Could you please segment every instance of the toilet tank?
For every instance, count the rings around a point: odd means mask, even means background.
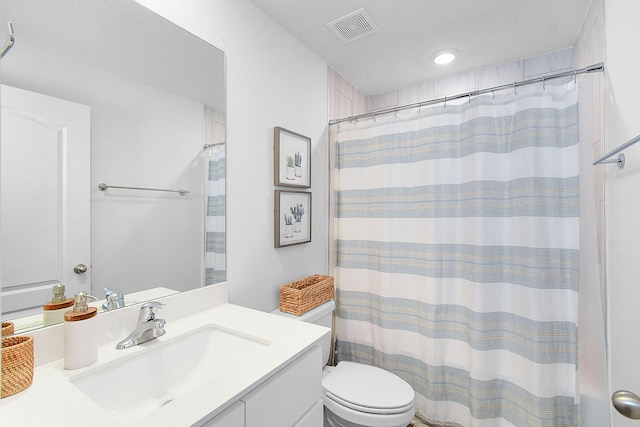
[[[335,300],[330,300],[311,310],[299,316],[282,312],[278,309],[273,310],[271,313],[277,315],[323,326],[332,329],[332,319],[335,308]],[[331,335],[326,337],[321,341],[324,365],[328,363],[331,346],[331,341],[333,334],[329,334]]]

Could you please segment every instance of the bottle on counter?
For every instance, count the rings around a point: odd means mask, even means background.
[[[98,353],[97,319],[97,307],[88,306],[87,299],[91,299],[96,300],[96,298],[84,292],[80,292],[75,295],[73,309],[64,313],[64,369],[78,369],[88,366],[97,361]]]
[[[74,298],[67,298],[65,294],[65,283],[59,283],[54,285],[53,286],[53,299],[43,305],[43,325],[48,326],[53,324],[62,323],[64,318],[64,313],[70,309],[74,304]]]

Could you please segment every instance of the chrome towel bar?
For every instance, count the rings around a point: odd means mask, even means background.
[[[146,188],[140,187],[118,186],[108,185],[105,183],[99,183],[98,187],[101,191],[105,191],[110,188],[121,189],[139,190],[148,191],[172,192],[177,193],[181,196],[183,196],[189,193],[189,191],[181,189],[174,190],[172,189],[164,189]]]
[[[8,22],[9,40],[3,48],[0,54],[0,58],[4,58],[5,56],[11,49],[15,43],[15,35],[12,22]]]
[[[622,169],[625,165],[625,158],[624,154],[620,152],[640,141],[640,135],[639,135],[606,154],[602,157],[591,164],[594,165],[608,163],[617,163],[617,166]],[[617,159],[613,159],[607,160],[610,156],[620,153],[617,157]]]

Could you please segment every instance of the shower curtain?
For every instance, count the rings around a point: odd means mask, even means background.
[[[554,86],[531,85],[510,93],[481,96],[454,105],[450,103],[357,123],[340,124],[336,132],[334,237],[337,314],[337,358],[376,365],[396,373],[415,389],[417,414],[435,425],[498,427],[576,426],[577,421],[577,317],[579,252],[578,110],[574,83]]]
[[[205,106],[204,111],[204,124],[205,188],[206,202],[205,207],[206,211],[205,220],[205,258],[204,262],[205,270],[204,284],[209,285],[226,281],[226,230],[225,226],[226,218],[226,197],[225,193],[226,181],[225,117],[224,113]]]

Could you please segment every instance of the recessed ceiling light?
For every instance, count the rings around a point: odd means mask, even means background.
[[[459,52],[453,49],[447,49],[436,52],[430,57],[436,64],[441,65],[447,64],[451,62],[455,59]]]

